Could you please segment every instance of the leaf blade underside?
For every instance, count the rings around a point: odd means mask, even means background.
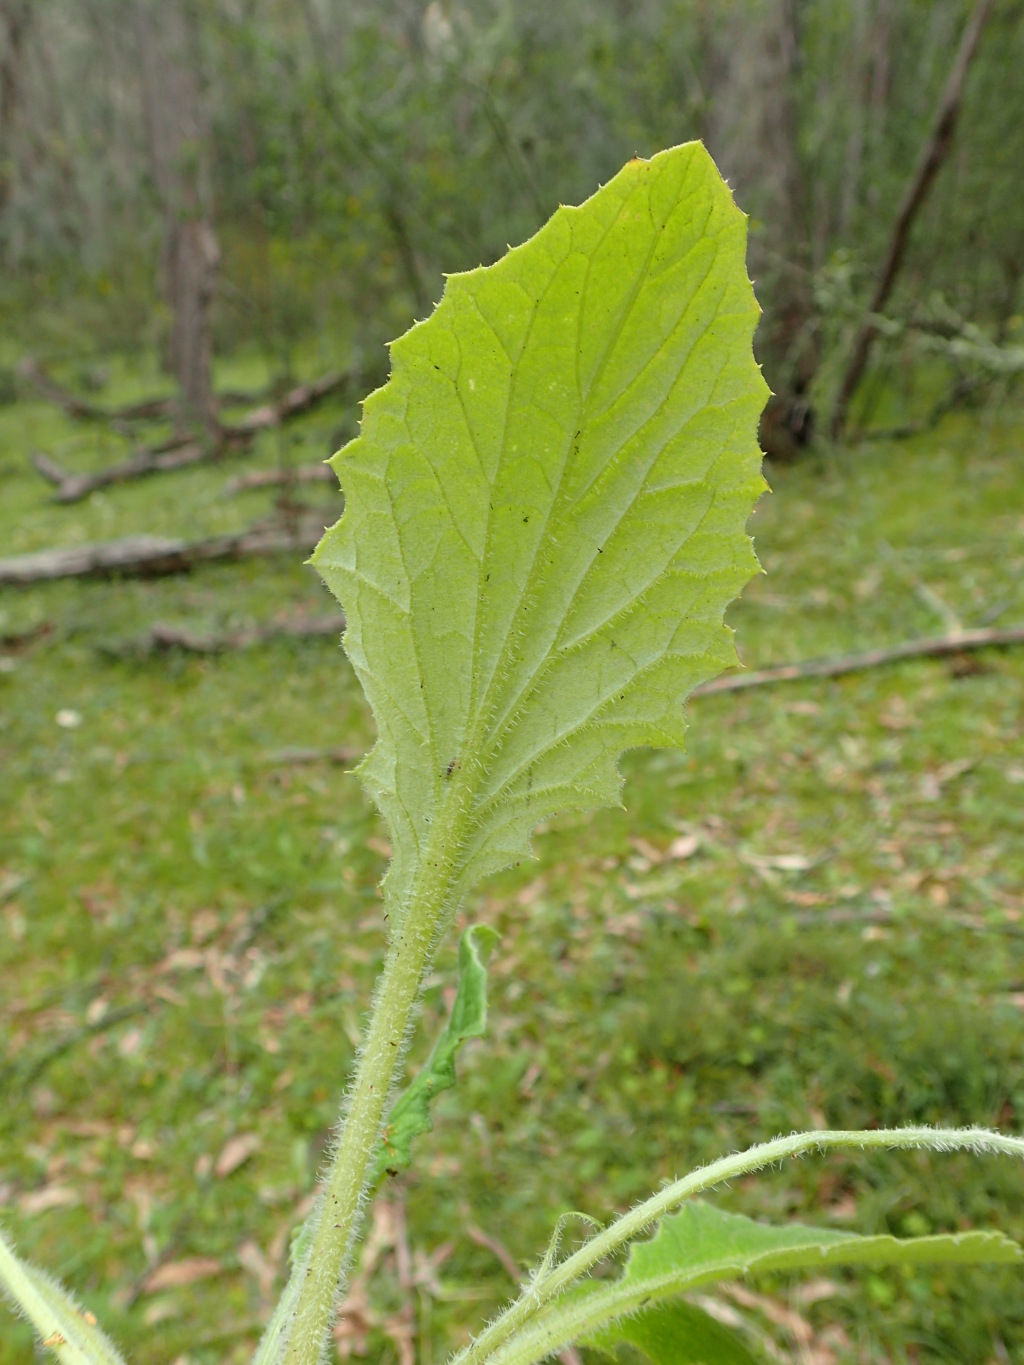
[[[390,827],[395,857],[384,885],[392,927],[399,924],[418,870],[442,849],[451,854],[450,885],[453,905],[479,878],[528,854],[532,826],[556,812],[617,803],[621,785],[616,762],[625,748],[683,744],[682,701],[697,683],[735,661],[723,609],[758,567],[744,525],[763,486],[755,427],[767,390],[751,354],[751,339],[759,312],[744,265],[746,224],[704,148],[689,144],[628,165],[582,207],[560,209],[535,236],[492,266],[449,277],[438,309],[391,345],[392,378],[365,401],[361,434],[333,459],[346,496],[346,513],[321,541],[313,561],[347,611],[345,646],[373,709],[379,738],[359,773]]]
[[[608,1350],[619,1340],[630,1341],[629,1314],[655,1314],[682,1294],[718,1282],[779,1271],[810,1270],[820,1274],[828,1268],[944,1264],[1019,1264],[1024,1257],[1021,1246],[997,1231],[977,1231],[899,1239],[887,1234],[866,1235],[796,1224],[768,1225],[700,1201],[689,1202],[677,1213],[663,1217],[653,1238],[633,1244],[620,1276],[611,1280],[583,1280],[551,1303],[520,1334],[495,1353],[494,1359],[539,1360],[576,1340]]]

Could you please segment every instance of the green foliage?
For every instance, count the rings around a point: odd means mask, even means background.
[[[417,913],[432,906],[423,889],[442,892],[443,909],[450,912],[458,895],[479,875],[523,849],[536,815],[560,809],[583,810],[617,795],[619,778],[614,765],[621,749],[637,743],[676,743],[681,732],[674,711],[686,686],[726,658],[720,615],[728,592],[752,565],[740,515],[759,486],[750,470],[731,487],[735,502],[712,540],[723,553],[715,557],[700,536],[689,534],[695,524],[715,527],[708,510],[716,511],[714,495],[701,501],[707,467],[692,468],[693,451],[662,430],[654,459],[630,487],[628,460],[616,461],[644,425],[630,408],[653,408],[653,419],[693,420],[705,440],[725,447],[718,463],[727,476],[738,472],[730,466],[732,426],[716,430],[717,412],[706,430],[699,427],[700,414],[679,411],[673,378],[662,393],[657,385],[661,349],[672,353],[686,329],[687,308],[700,296],[703,284],[686,301],[681,313],[664,317],[661,307],[666,295],[674,307],[680,300],[666,284],[677,284],[670,267],[662,270],[656,308],[645,298],[642,280],[629,303],[639,315],[647,304],[646,331],[660,323],[657,353],[624,387],[601,394],[603,359],[590,368],[591,391],[608,400],[596,413],[581,402],[574,433],[558,411],[543,410],[544,380],[567,376],[553,341],[547,351],[532,354],[528,337],[515,356],[534,382],[524,385],[522,434],[536,442],[531,451],[561,452],[570,489],[574,478],[588,480],[608,495],[619,523],[602,545],[601,501],[582,494],[573,507],[578,516],[570,519],[548,480],[549,502],[540,497],[545,471],[539,461],[521,458],[536,480],[518,480],[496,460],[492,490],[501,489],[500,510],[538,516],[560,536],[532,543],[524,564],[516,536],[499,531],[495,542],[503,552],[490,561],[485,543],[477,557],[476,598],[461,597],[469,576],[460,541],[472,549],[478,534],[472,515],[486,503],[471,463],[463,478],[444,462],[460,445],[450,443],[454,431],[436,418],[452,416],[451,389],[472,413],[474,386],[460,390],[461,371],[451,365],[446,386],[429,372],[435,364],[451,363],[450,345],[462,342],[461,325],[473,339],[473,309],[452,304],[450,326],[430,332],[430,323],[409,335],[428,343],[424,354],[409,337],[396,346],[396,379],[401,376],[399,352],[406,357],[407,373],[419,367],[429,386],[442,385],[442,402],[417,407],[414,394],[389,385],[390,399],[377,395],[377,418],[386,417],[398,394],[401,421],[434,425],[441,444],[435,461],[424,461],[412,444],[392,443],[394,510],[378,502],[379,516],[366,514],[375,494],[371,430],[356,442],[349,459],[362,459],[363,537],[356,555],[339,530],[326,539],[342,562],[332,566],[348,590],[357,586],[370,605],[352,615],[362,653],[363,675],[375,690],[383,739],[368,767],[369,779],[391,821],[396,847],[402,846],[403,830],[396,822],[396,810],[414,824],[417,813],[404,810],[405,796],[417,796],[417,780],[432,769],[433,827],[419,839],[405,830],[407,863],[419,876],[408,875],[408,898],[396,900],[390,889],[394,945],[389,965],[398,960],[403,940],[419,936],[432,951],[438,922],[416,923]],[[472,1348],[473,1358],[522,1362],[537,1360],[556,1344],[586,1336],[597,1324],[644,1305],[640,1296],[676,1294],[697,1283],[750,1270],[790,1268],[809,1260],[816,1265],[882,1260],[929,1261],[937,1253],[944,1259],[1012,1261],[1017,1255],[1008,1243],[994,1234],[965,1234],[953,1239],[929,1238],[905,1245],[890,1238],[852,1239],[847,1235],[796,1228],[768,1229],[728,1215],[702,1215],[691,1210],[684,1240],[675,1235],[683,1225],[670,1217],[652,1242],[638,1245],[620,1281],[562,1291],[600,1260],[635,1237],[689,1192],[761,1167],[780,1155],[832,1145],[964,1145],[978,1149],[1018,1150],[1021,1144],[994,1134],[914,1132],[902,1134],[816,1133],[778,1142],[719,1164],[653,1199],[594,1238],[581,1252],[556,1265],[553,1250],[522,1301],[526,1306],[511,1330],[488,1344],[488,1332]],[[619,197],[617,209],[606,218],[591,255],[598,260],[610,242],[626,260],[638,240],[640,258],[664,267],[656,240],[660,231],[670,237],[672,208],[662,217],[652,210],[663,208],[656,191],[667,189],[647,167],[632,167],[583,209],[562,211],[554,221],[570,246],[586,236],[585,210]],[[604,317],[605,337],[601,325],[589,326],[584,290],[576,311],[576,398],[581,399],[580,363],[595,332],[595,347],[628,367],[642,350],[643,336],[631,335],[630,327]],[[731,316],[728,280],[705,319],[697,306],[697,338],[676,361],[706,360],[700,345],[709,333],[708,352],[715,357],[715,331],[735,324],[735,335],[748,339],[753,316],[746,279],[737,288],[741,305]],[[467,674],[456,666],[466,660],[465,641],[456,629],[444,639],[444,657],[433,641],[438,632],[406,625],[389,610],[405,598],[408,612],[445,607],[451,615],[469,600],[476,629]],[[608,613],[622,612],[635,672],[618,681],[606,656],[584,657],[584,667],[574,671],[564,660],[582,640],[618,646],[606,632]],[[744,349],[744,374],[730,375],[727,364],[709,378],[699,363],[693,365],[691,379],[705,381],[702,397],[717,396],[715,385],[725,376],[726,394],[733,380],[740,391],[731,400],[749,422],[757,380]],[[467,996],[427,1071],[447,1078],[457,1044],[479,1021],[480,1003]],[[566,750],[553,756],[548,789],[536,802],[531,786],[524,793],[515,787],[515,762],[547,758],[553,743]],[[312,1244],[303,1236],[299,1250],[300,1270],[298,1293],[286,1292],[281,1337],[272,1326],[269,1347],[258,1359],[277,1359],[289,1327],[288,1316],[302,1312],[303,1254]],[[553,551],[556,538],[559,549],[578,570],[569,598],[559,587]],[[562,265],[569,274],[573,254],[566,248],[562,255],[549,252],[549,292],[557,304],[564,280],[555,288]],[[696,604],[695,636],[685,640],[689,653],[677,649],[678,610]],[[383,1103],[389,1075],[370,1051],[369,1087]],[[405,1112],[412,1129],[426,1129],[426,1093]],[[406,1009],[391,1037],[399,1035],[417,994],[420,976],[403,984]],[[507,571],[492,594],[483,592],[484,566],[491,562]],[[440,470],[445,473],[447,498],[417,496]],[[493,705],[474,707],[478,666],[485,666],[484,702],[493,680]],[[409,738],[421,740],[427,763],[419,770],[407,752]],[[654,162],[663,171],[687,151],[699,163],[701,154],[679,148]],[[22,1278],[22,1298],[42,1293],[32,1271]],[[498,353],[475,345],[467,350],[474,363],[482,356],[500,364]],[[479,423],[466,428],[493,434],[490,411],[485,406]],[[386,646],[366,646],[366,637],[384,624]],[[639,515],[637,509],[650,494],[661,516]],[[699,267],[703,237],[696,233],[688,254]],[[717,181],[711,186],[709,222],[716,227]],[[623,304],[614,292],[612,271],[601,301]],[[691,521],[679,529],[669,512],[688,509]],[[633,531],[633,544],[627,547],[615,540],[623,526]],[[326,1307],[329,1316],[335,1285],[328,1266]],[[676,577],[679,600],[658,595]],[[414,684],[428,673],[431,687],[421,699]],[[690,1325],[706,1335],[711,1329],[701,1317],[691,1316]],[[407,721],[421,707],[427,723],[419,729]],[[510,364],[506,387],[515,395],[517,368]],[[376,1141],[379,1114],[363,1123]],[[686,575],[708,580],[683,591]],[[355,516],[350,513],[343,525],[360,525],[358,497]],[[622,425],[631,433],[620,446],[606,435],[621,436]],[[500,829],[500,815],[511,806],[509,828]],[[485,287],[474,297],[479,312],[487,301]],[[531,271],[525,269],[515,284],[534,283]],[[443,768],[438,763],[454,745],[459,749]],[[19,1264],[10,1262],[8,1279],[18,1281]],[[662,484],[655,479],[663,459],[667,476]],[[677,1328],[688,1319],[683,1309],[674,1319]],[[551,235],[558,246],[558,232],[544,233],[529,247]],[[657,686],[648,686],[647,668],[654,671]],[[704,273],[704,281],[716,279],[714,265]],[[517,709],[528,700],[535,715]],[[639,201],[649,212],[634,217]],[[618,706],[629,696],[636,709]],[[474,651],[478,638],[491,648]],[[754,452],[740,451],[744,460],[754,459]],[[458,281],[448,297],[458,300]],[[496,824],[500,837],[488,844]],[[368,1150],[372,1176],[375,1152]],[[475,455],[486,468],[479,444]],[[733,267],[743,261],[733,250]],[[416,966],[420,975],[429,953]],[[672,175],[662,175],[672,189]],[[517,411],[510,399],[507,412]],[[615,686],[607,687],[609,671]],[[500,269],[489,277],[501,279]]]
[[[723,1325],[695,1305],[682,1300],[670,1300],[637,1316],[624,1319],[613,1327],[586,1340],[587,1346],[613,1355],[620,1346],[631,1346],[654,1365],[761,1365],[740,1334]]]
[[[865,1236],[796,1224],[768,1225],[695,1201],[662,1221],[653,1239],[634,1244],[621,1276],[612,1282],[590,1281],[558,1305],[541,1329],[550,1338],[558,1336],[558,1319],[567,1323],[580,1316],[582,1308],[592,1322],[612,1322],[585,1342],[603,1347],[626,1341],[650,1353],[659,1351],[658,1343],[690,1329],[677,1315],[681,1306],[674,1297],[704,1285],[737,1277],[792,1270],[824,1271],[833,1266],[902,1266],[934,1263],[967,1264],[1019,1263],[1024,1255],[1019,1245],[997,1232],[977,1232],[899,1240],[890,1236]],[[651,1355],[661,1365],[672,1365],[672,1357]],[[741,1345],[735,1347],[737,1361],[745,1360]],[[614,1321],[625,1315],[638,1313],[640,1317]],[[705,1359],[698,1354],[677,1359]]]
[[[385,1175],[394,1175],[411,1164],[413,1139],[433,1129],[429,1108],[436,1095],[456,1085],[455,1059],[460,1048],[468,1039],[485,1036],[487,1014],[486,989],[487,984],[486,961],[499,936],[487,925],[472,925],[462,934],[459,946],[456,992],[450,1015],[427,1061],[389,1111],[384,1137],[377,1150],[370,1177],[370,1187],[376,1187]]]
[[[379,740],[359,772],[388,821],[396,853],[385,884],[392,931],[400,929],[419,880],[438,868],[450,911],[479,878],[528,854],[531,827],[553,813],[615,803],[621,786],[615,760],[626,747],[683,744],[682,700],[694,686],[736,658],[721,613],[757,566],[743,526],[763,485],[754,431],[766,391],[749,350],[758,310],[744,268],[745,223],[703,148],[693,144],[629,165],[581,208],[561,208],[536,236],[491,268],[451,277],[435,315],[392,345],[393,378],[365,404],[362,434],[334,461],[347,499],[345,516],[322,540],[313,561],[347,611],[345,646],[373,708]]]

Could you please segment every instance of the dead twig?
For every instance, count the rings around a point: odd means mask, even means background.
[[[61,385],[50,376],[43,365],[35,357],[25,357],[16,366],[19,377],[31,384],[42,397],[58,406],[70,416],[81,420],[104,421],[115,425],[119,423],[143,417],[162,416],[170,412],[172,400],[168,398],[145,400],[119,410],[111,410],[73,393]]]
[[[42,452],[34,453],[30,460],[38,473],[57,488],[55,500],[65,504],[79,501],[98,489],[153,474],[173,471],[247,450],[258,433],[277,426],[311,409],[339,390],[362,377],[352,371],[330,373],[313,382],[296,386],[275,401],[256,407],[236,423],[219,425],[213,438],[203,441],[177,435],[160,444],[141,448],[122,461],[99,470],[78,474],[66,470],[50,456]],[[68,399],[61,405],[74,416],[99,416],[99,410],[52,385],[52,381],[45,382]],[[332,473],[325,466],[319,475],[300,474],[296,482],[333,482]],[[292,482],[275,470],[276,477],[260,478],[250,486]]]
[[[55,501],[66,504],[79,501],[102,488],[155,473],[170,472],[227,454],[231,448],[241,449],[240,442],[211,446],[202,442],[176,440],[165,445],[140,449],[123,461],[96,471],[79,474],[68,472],[43,452],[33,454],[30,460],[38,472],[56,487]]]
[[[338,747],[324,748],[293,746],[271,751],[260,757],[257,761],[265,766],[287,766],[312,764],[322,762],[344,765],[348,765],[357,761],[362,755],[363,751],[342,746]]]
[[[328,374],[313,382],[297,386],[286,393],[275,402],[262,405],[254,409],[237,423],[222,425],[221,430],[226,438],[249,437],[260,431],[274,427],[313,408],[330,396],[350,384],[354,384],[361,376],[350,370]]]
[[[1003,629],[976,629],[948,635],[905,642],[899,645],[836,657],[775,666],[747,673],[730,674],[699,685],[691,695],[696,696],[741,690],[782,682],[812,678],[835,677],[909,659],[928,657],[945,657],[986,648],[1003,648],[1024,644],[1024,627]]]
[[[290,486],[294,484],[325,483],[337,486],[337,477],[327,463],[317,463],[298,466],[291,469],[258,470],[240,476],[230,481],[225,490],[229,495],[248,490],[280,486]]]
[[[988,648],[1007,648],[1024,644],[1024,627],[982,628],[952,632],[946,635],[909,641],[892,646],[834,657],[777,665],[750,672],[728,674],[697,686],[691,695],[702,696],[813,678],[837,677],[915,658],[955,656]],[[249,648],[281,638],[337,638],[345,630],[345,617],[340,613],[259,627],[250,627],[220,634],[202,634],[184,627],[156,624],[144,638],[119,647],[122,652],[149,653],[175,649],[206,655]],[[332,750],[313,749],[289,751],[288,762],[315,762],[330,758]],[[5,564],[15,561],[0,561],[0,585],[4,582]],[[332,761],[350,761],[347,756]]]
[[[338,638],[345,627],[345,617],[339,613],[327,616],[282,622],[264,627],[250,627],[220,634],[197,634],[186,628],[157,623],[138,647],[147,652],[160,652],[174,650],[207,655],[248,648],[277,639],[295,639],[329,637]]]
[[[287,552],[308,551],[314,547],[333,514],[306,512],[286,527],[277,520],[264,521],[243,531],[193,541],[142,535],[0,559],[0,585],[20,586],[66,578],[151,577],[186,572],[198,565]]]
[[[53,1062],[82,1042],[150,1009],[150,1005],[144,1002],[138,1002],[109,1010],[93,1022],[86,1022],[67,1031],[45,1046],[32,1058],[23,1063],[17,1061],[9,1063],[0,1070],[0,1080],[12,1092],[16,1084],[19,1089],[25,1089],[34,1084]]]
[[[0,635],[0,650],[9,653],[18,653],[30,650],[33,646],[53,633],[55,629],[54,622],[44,620],[24,631],[8,633]]]

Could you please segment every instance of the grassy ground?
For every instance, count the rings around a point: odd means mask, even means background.
[[[694,702],[690,751],[628,757],[625,810],[557,824],[537,840],[538,861],[492,881],[464,911],[499,928],[489,1038],[465,1051],[460,1088],[443,1099],[414,1171],[385,1192],[339,1334],[339,1350],[385,1360],[441,1360],[512,1288],[496,1250],[527,1266],[565,1207],[603,1216],[699,1161],[793,1127],[974,1122],[1024,1130],[1024,650],[927,662]],[[279,1284],[289,1232],[304,1211],[382,950],[377,882],[386,862],[384,835],[353,777],[329,761],[294,763],[288,749],[364,748],[371,739],[366,707],[334,643],[280,643],[214,658],[139,655],[122,647],[158,620],[217,630],[331,607],[310,570],[288,559],[222,567],[152,583],[56,584],[0,595],[0,926],[0,1207],[23,1252],[71,1283],[137,1361],[244,1361]],[[730,615],[751,666],[883,644],[964,624],[1024,622],[1024,474],[1020,411],[957,417],[931,436],[777,471],[752,524],[766,571]],[[729,1298],[791,1359],[807,1362],[1024,1362],[1024,1310],[1019,1272],[938,1271],[762,1282]],[[0,506],[5,554],[138,531],[196,534],[240,527],[268,510],[267,494],[226,497],[227,465],[112,489],[75,508],[54,507],[23,457],[40,447],[78,469],[116,457],[121,439],[24,400],[0,408]],[[810,1160],[720,1193],[721,1203],[756,1215],[818,1218],[842,1227],[903,1233],[992,1225],[1024,1237],[1024,1178],[1007,1163],[904,1157]],[[353,419],[341,405],[261,443],[251,461],[312,460]],[[441,1020],[453,973],[449,946],[428,986],[417,1064]],[[3,1319],[0,1365],[31,1359],[30,1334]],[[113,374],[110,401],[153,387],[140,363]],[[260,382],[256,367],[239,363],[224,384]],[[19,648],[9,639],[45,622],[51,633]],[[324,490],[325,521],[338,512],[338,497]]]

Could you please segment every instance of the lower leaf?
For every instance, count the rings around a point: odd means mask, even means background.
[[[123,1358],[98,1325],[94,1315],[80,1307],[71,1294],[47,1274],[19,1258],[4,1234],[0,1230],[0,1288],[35,1329],[43,1346],[49,1348],[60,1361],[73,1365],[124,1365]]]
[[[387,1172],[394,1174],[412,1164],[412,1140],[433,1128],[429,1107],[436,1095],[456,1085],[455,1058],[462,1044],[469,1039],[483,1036],[486,1028],[487,958],[500,936],[486,925],[473,925],[464,931],[459,944],[456,994],[449,1018],[426,1063],[393,1105],[388,1115],[384,1141],[379,1144],[374,1157],[370,1185],[372,1190]]]
[[[762,1365],[739,1335],[693,1304],[678,1301],[666,1303],[637,1317],[627,1318],[583,1341],[584,1346],[610,1353],[622,1344],[633,1347],[655,1365]]]
[[[759,1273],[844,1266],[887,1266],[938,1263],[979,1264],[1020,1262],[1024,1257],[1021,1247],[999,1232],[970,1232],[900,1240],[888,1235],[867,1236],[795,1224],[767,1225],[695,1200],[676,1214],[664,1217],[652,1239],[633,1244],[621,1276],[611,1281],[586,1281],[566,1291],[488,1358],[492,1365],[529,1365],[571,1343],[613,1331],[624,1335],[633,1329],[628,1316],[644,1312],[702,1285]],[[681,1361],[700,1360],[700,1356],[681,1356]]]

